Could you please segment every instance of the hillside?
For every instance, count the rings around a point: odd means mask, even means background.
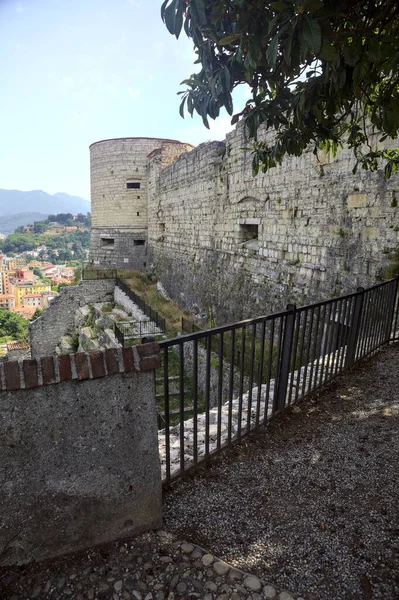
[[[44,221],[49,215],[37,212],[24,212],[22,213],[13,214],[2,216],[0,216],[0,232],[6,235],[8,235],[16,229],[21,226],[32,224],[36,221]]]
[[[42,218],[37,220],[42,220],[44,215],[60,213],[70,213],[74,214],[81,213],[85,214],[90,211],[90,202],[80,197],[62,193],[58,193],[51,195],[41,190],[25,191],[0,189],[0,217],[7,215],[15,215],[19,213],[26,213],[28,211],[34,213],[41,213]]]

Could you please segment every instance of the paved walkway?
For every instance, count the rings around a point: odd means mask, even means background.
[[[397,495],[399,487],[399,439],[397,433],[399,410],[399,346],[386,349],[318,397],[294,407],[270,424],[267,429],[224,454],[208,469],[178,484],[165,494],[165,529],[125,542],[117,542],[44,563],[0,569],[0,600],[58,599],[91,600],[241,600],[263,600],[270,597],[279,600],[397,600],[399,596],[399,525]]]

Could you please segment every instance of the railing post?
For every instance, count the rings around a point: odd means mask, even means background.
[[[357,290],[358,293],[355,297],[355,305],[352,318],[352,322],[350,328],[345,361],[345,367],[351,366],[354,362],[359,332],[360,320],[361,318],[364,300],[364,293],[365,289],[362,287],[358,287]]]
[[[288,384],[292,346],[296,314],[296,304],[288,304],[286,310],[291,312],[287,315],[286,315],[282,346],[282,353],[276,381],[277,381],[277,388],[275,389],[274,400],[274,413],[284,409]]]

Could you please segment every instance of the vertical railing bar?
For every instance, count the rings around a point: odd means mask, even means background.
[[[368,333],[370,324],[369,305],[369,296],[366,291],[364,295],[363,308],[363,326],[361,332],[361,336],[359,349],[358,356],[362,357],[365,355],[368,337]]]
[[[399,297],[398,293],[399,289],[398,284],[399,286],[399,278],[392,282],[392,309],[390,322],[388,330],[387,342],[395,340],[396,322],[398,315],[398,309],[397,311]]]
[[[262,323],[261,332],[261,342],[260,355],[258,365],[258,391],[257,398],[256,421],[256,427],[259,426],[260,415],[260,411],[262,392],[262,385],[264,361],[265,332],[266,328],[266,322],[265,319]]]
[[[293,390],[294,378],[295,372],[297,377],[296,386],[297,388],[299,380],[300,374],[300,367],[297,369],[296,361],[298,348],[299,337],[301,318],[301,313],[297,314],[296,316],[295,331],[292,359],[290,387],[288,401],[289,406],[292,402],[292,394]]]
[[[376,319],[377,323],[376,326],[376,336],[375,340],[374,349],[375,350],[380,347],[382,337],[383,337],[385,318],[388,312],[387,308],[386,297],[387,297],[386,290],[386,286],[378,289],[378,295],[377,312]]]
[[[308,389],[309,393],[312,389],[313,380],[313,376],[315,369],[315,364],[317,352],[318,330],[319,323],[320,317],[320,306],[315,308],[316,317],[315,332],[313,336],[311,334],[311,341],[314,340],[311,344],[311,362]],[[316,382],[316,388],[317,386],[317,380]]]
[[[319,318],[316,331],[316,339],[319,340],[319,335],[320,323],[321,325],[321,336],[320,341],[317,345],[317,357],[316,355],[317,360],[314,375],[315,385],[316,389],[320,385],[321,381],[321,369],[323,362],[322,352],[322,348],[324,332],[324,324],[326,313],[326,304],[319,306]]]
[[[293,338],[296,318],[296,305],[292,304],[288,304],[287,307],[288,314],[285,315],[281,346],[280,349],[280,358],[278,364],[278,377],[276,377],[277,387],[275,387],[274,406],[274,411],[280,411],[285,408],[287,400],[288,383],[291,359]]]
[[[265,403],[264,424],[268,419],[268,413],[270,394],[270,383],[272,375],[273,354],[274,342],[275,321],[274,317],[271,322],[271,327],[269,343],[268,365],[267,370],[266,392],[265,397]]]
[[[198,338],[193,341],[193,456],[194,464],[197,464],[198,460]]]
[[[245,356],[246,327],[243,325],[241,332],[241,345],[240,368],[239,395],[238,420],[238,439],[242,438],[241,437],[242,415],[243,394],[244,378]]]
[[[326,343],[325,349],[326,349],[325,357],[323,361],[323,370],[322,379],[324,376],[324,382],[330,380],[330,365],[332,357],[332,349],[334,334],[334,329],[331,325],[331,316],[336,310],[336,302],[332,302],[329,306],[329,310],[328,319],[326,319],[327,332]]]
[[[336,310],[334,314],[334,322],[333,347],[335,348],[334,353],[334,360],[333,364],[332,373],[333,377],[337,376],[339,360],[341,348],[340,327],[343,309],[343,299],[337,299],[336,304]]]
[[[168,349],[167,346],[164,350],[163,362],[164,372],[164,398],[165,434],[165,449],[166,471],[166,480],[169,484],[171,477],[170,450],[170,423],[169,400],[169,372]]]
[[[369,324],[368,335],[366,336],[365,355],[366,356],[368,355],[372,346],[373,333],[374,329],[374,319],[373,321],[375,307],[373,295],[373,290],[369,290],[371,291],[365,294],[369,298],[368,307],[368,318]]]
[[[280,370],[281,356],[282,347],[285,324],[285,317],[279,317],[279,323],[278,346],[277,353],[276,370],[274,382],[272,413],[274,415],[276,408],[276,402],[279,385]]]
[[[303,320],[303,328],[300,346],[300,350],[297,383],[295,397],[295,402],[297,402],[300,396],[300,388],[302,384],[303,374],[302,375],[303,357],[304,349],[306,333],[307,320],[308,314],[307,310],[300,313],[300,321]],[[301,318],[303,314],[303,319]]]
[[[355,353],[355,360],[362,356],[362,350],[366,336],[367,328],[367,316],[366,297],[365,293],[363,300],[362,312],[360,320],[357,347]]]
[[[256,323],[251,326],[252,334],[251,347],[249,371],[249,383],[248,400],[247,409],[248,407],[247,422],[247,433],[249,433],[251,428],[251,414],[252,410],[253,376],[255,352],[256,332]]]
[[[229,381],[228,404],[228,444],[231,445],[232,435],[232,405],[234,389],[234,365],[235,343],[235,329],[231,330],[230,349],[230,366]]]
[[[396,341],[398,338],[396,337],[396,333],[398,329],[399,319],[399,276],[396,281],[396,304],[395,313],[396,313],[393,320],[393,330],[391,336],[392,341]]]
[[[210,416],[209,412],[210,408],[210,373],[211,351],[211,343],[210,334],[208,334],[206,338],[206,377],[205,400],[205,456],[206,460],[209,460],[209,436]]]
[[[309,336],[307,341],[306,356],[304,368],[304,372],[302,390],[302,398],[307,394],[306,384],[308,372],[308,368],[310,349],[311,345],[313,325],[314,315],[314,310],[312,307],[310,310],[310,319]]]
[[[340,373],[343,371],[348,351],[350,328],[349,324],[352,322],[352,311],[354,310],[355,298],[346,298],[345,308],[345,312],[344,323],[347,323],[344,327],[343,351],[342,351],[340,359],[339,371]]]
[[[388,303],[387,301],[389,294],[389,288],[385,286],[379,289],[379,303],[378,310],[377,314],[378,318],[377,320],[378,324],[376,336],[376,348],[380,348],[384,335],[384,326],[389,313]]]
[[[219,354],[218,361],[219,359],[218,380],[218,405],[217,428],[217,449],[220,450],[221,444],[221,437],[222,415],[222,404],[223,382],[223,347],[224,341],[223,332],[221,332],[219,336]]]
[[[185,426],[184,415],[185,394],[184,385],[184,347],[182,342],[179,345],[179,406],[180,428],[179,426],[180,434],[180,470],[182,474],[184,471],[184,461],[185,457],[184,446],[185,439],[184,438],[184,424]]]

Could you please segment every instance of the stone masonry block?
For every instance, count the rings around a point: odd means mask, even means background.
[[[347,200],[348,208],[362,208],[367,207],[367,204],[368,198],[367,194],[350,194],[352,195],[348,195]]]

